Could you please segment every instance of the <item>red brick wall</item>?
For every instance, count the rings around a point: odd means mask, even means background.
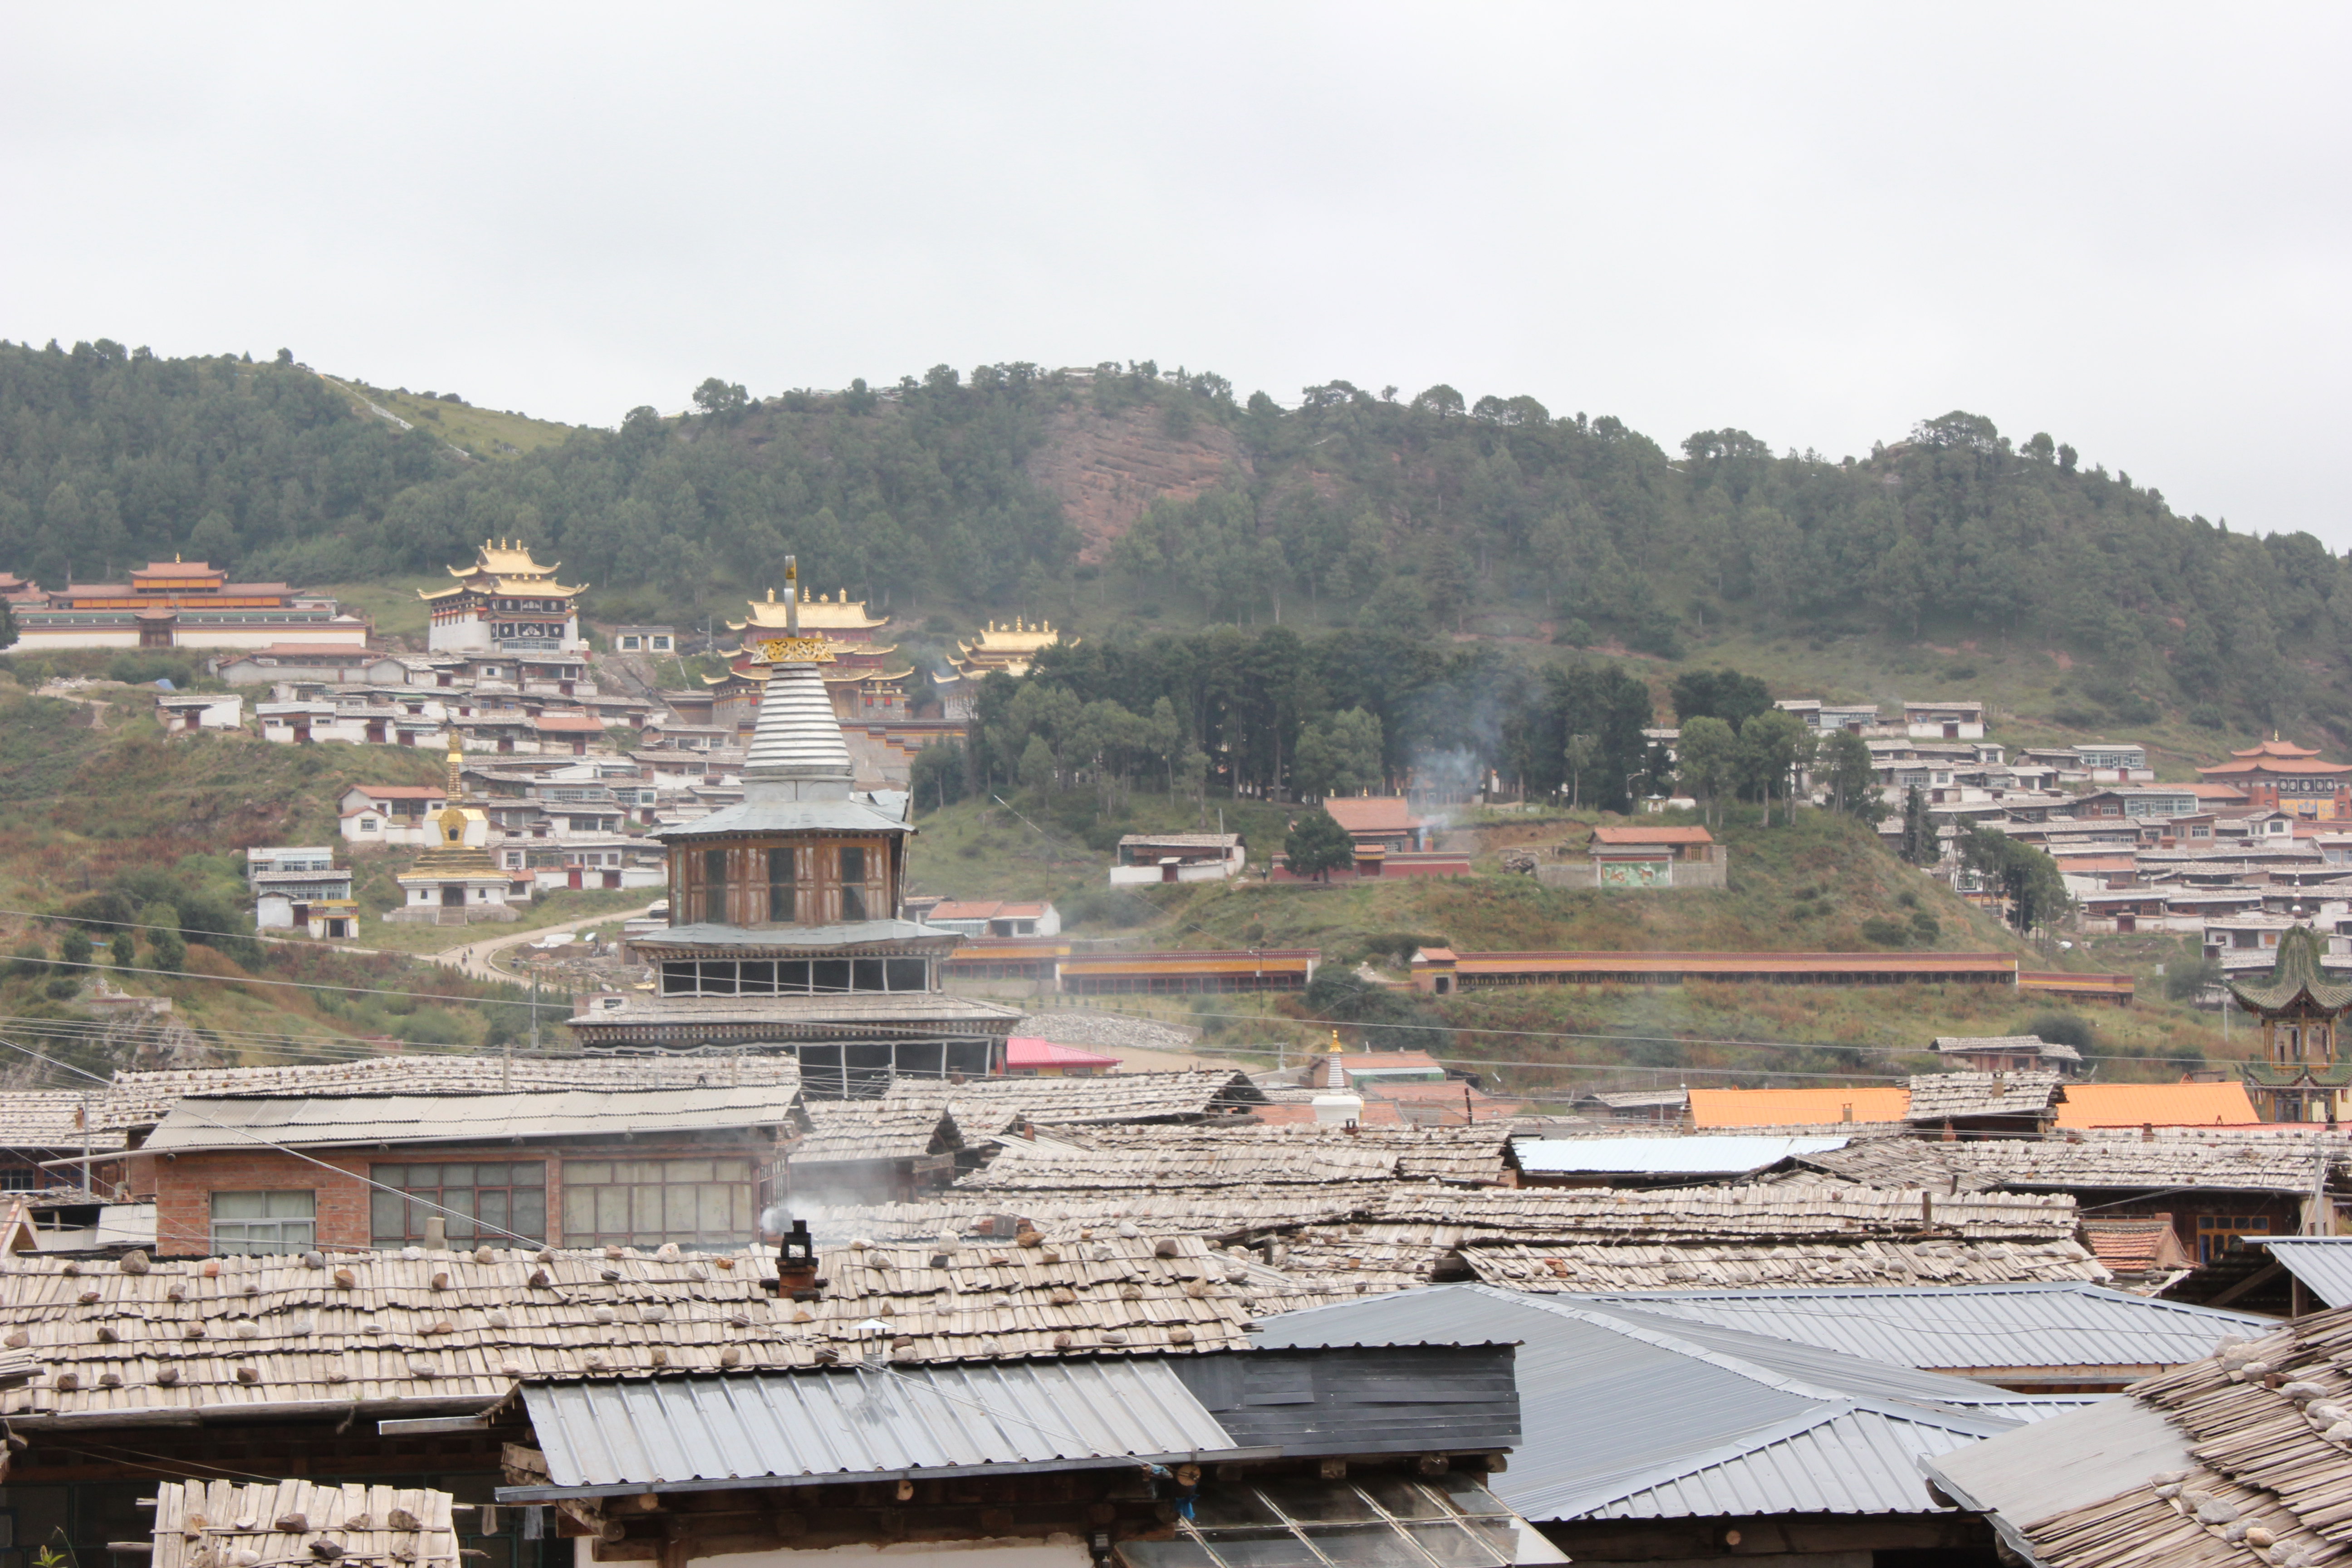
[[[756,1180],[780,1151],[768,1138],[749,1133],[719,1141],[538,1145],[502,1144],[482,1147],[400,1146],[388,1150],[320,1152],[313,1161],[267,1149],[152,1156],[159,1256],[199,1256],[208,1253],[212,1193],[291,1190],[315,1191],[317,1237],[321,1247],[368,1248],[372,1242],[368,1169],[378,1163],[546,1161],[549,1245],[562,1246],[562,1162],[566,1157],[601,1160],[751,1156]],[[755,1205],[767,1200],[764,1190],[754,1193]]]

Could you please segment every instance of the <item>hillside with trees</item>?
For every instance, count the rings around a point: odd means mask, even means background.
[[[1089,629],[1259,626],[1440,645],[1468,635],[1561,649],[1675,659],[1735,629],[1756,637],[2049,650],[2084,715],[2138,725],[2168,714],[2211,731],[2316,722],[2352,736],[2352,601],[2345,563],[2307,534],[2255,537],[2171,510],[2158,489],[2095,465],[2044,433],[2016,440],[1970,413],[1937,416],[1864,457],[1780,452],[1737,428],[1699,432],[1668,447],[1610,416],[1553,413],[1532,399],[1319,384],[1290,408],[1209,375],[1138,364],[1066,373],[1014,363],[762,398],[713,377],[681,417],[636,408],[619,426],[485,461],[417,426],[401,431],[291,360],[163,359],[103,341],[67,350],[0,344],[0,566],[45,580],[100,576],[175,551],[231,563],[242,574],[322,584],[438,569],[488,536],[519,537],[594,584],[609,618],[689,617],[776,579],[787,550],[813,563],[816,580],[907,611],[1055,615]]]

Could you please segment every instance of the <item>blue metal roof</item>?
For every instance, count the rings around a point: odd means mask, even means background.
[[[1914,1367],[1957,1369],[2170,1366],[2204,1358],[2225,1335],[2267,1332],[2273,1319],[2140,1297],[2080,1281],[1941,1288],[1881,1288],[1627,1292],[1570,1298],[1590,1305],[1634,1310],[1683,1323],[1708,1323],[1853,1356]],[[2347,1248],[2345,1268],[2352,1277],[2352,1248]]]
[[[2352,1305],[2352,1237],[2258,1237],[2255,1243],[2266,1247],[2285,1268],[2329,1309]]]
[[[522,1395],[549,1469],[547,1486],[503,1489],[504,1501],[635,1491],[658,1487],[770,1486],[927,1475],[1162,1462],[1238,1451],[1226,1432],[1164,1362],[1117,1358],[1098,1361],[975,1363],[899,1368],[866,1366],[826,1372],[526,1384]]]
[[[1513,1141],[1512,1155],[1521,1170],[1532,1173],[1584,1173],[1713,1175],[1741,1174],[1768,1167],[1794,1155],[1828,1152],[1844,1147],[1851,1140],[1845,1136],[1697,1135],[1684,1137],[1643,1137]]]
[[[1475,1286],[1437,1286],[1307,1310],[1264,1321],[1252,1333],[1259,1346],[1515,1339],[1524,1436],[1495,1489],[1513,1509],[1534,1521],[1612,1517],[1708,1517],[1780,1511],[1927,1513],[1940,1510],[1918,1474],[1917,1460],[2049,1414],[2066,1402],[2023,1398],[1988,1384],[1622,1308]]]

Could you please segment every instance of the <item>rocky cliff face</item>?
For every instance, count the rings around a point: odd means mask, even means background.
[[[1053,417],[1047,440],[1027,460],[1028,474],[1059,500],[1084,541],[1079,560],[1096,564],[1107,559],[1111,546],[1156,499],[1191,500],[1216,487],[1231,473],[1246,479],[1250,464],[1231,432],[1202,419],[1183,438],[1168,436],[1159,409],[1135,406],[1106,417],[1080,405],[1060,409]]]

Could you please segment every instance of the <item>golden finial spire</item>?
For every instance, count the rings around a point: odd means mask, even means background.
[[[1332,1029],[1327,1049],[1328,1054],[1335,1055],[1343,1054],[1343,1047],[1339,1031],[1336,1027]]]
[[[446,788],[448,805],[454,805],[463,795],[461,773],[463,757],[460,735],[453,725],[449,732],[449,742],[446,757]]]

